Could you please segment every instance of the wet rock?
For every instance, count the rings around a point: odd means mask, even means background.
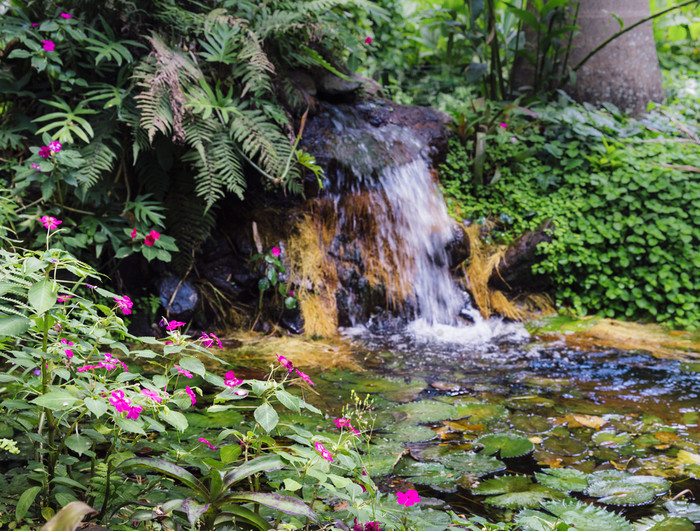
[[[470,242],[463,227],[456,223],[452,226],[453,234],[453,239],[448,244],[446,249],[449,262],[450,269],[453,269],[457,267],[463,262],[469,258],[470,254]]]
[[[319,95],[324,96],[332,101],[341,101],[348,98],[352,99],[359,90],[362,85],[360,81],[351,77],[349,79],[344,79],[330,72],[325,72],[319,76],[317,86]]]
[[[292,309],[285,309],[280,320],[280,325],[294,334],[302,334],[304,331],[304,320],[300,310],[297,308]]]
[[[183,318],[191,314],[195,309],[199,301],[199,296],[197,291],[193,284],[187,280],[181,281],[176,277],[171,276],[163,279],[160,286],[159,295],[162,304],[165,309],[169,311],[170,316]]]

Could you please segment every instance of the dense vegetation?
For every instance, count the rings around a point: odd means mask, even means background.
[[[163,319],[159,339],[130,335],[125,320],[134,305],[129,295],[100,284],[122,259],[135,253],[185,272],[215,225],[217,210],[226,196],[300,192],[305,175],[315,180],[321,172],[312,155],[297,149],[309,96],[293,75],[298,70],[347,76],[353,70],[378,78],[398,102],[432,104],[454,114],[457,132],[441,176],[455,216],[489,224],[491,241],[507,243],[552,217],[556,227],[553,243],[543,246],[536,270],[550,278],[558,300],[576,311],[661,321],[688,328],[697,325],[700,257],[698,114],[697,16],[687,9],[657,27],[662,63],[668,73],[669,104],[636,121],[608,105],[602,111],[574,104],[556,90],[571,76],[565,54],[573,26],[564,15],[569,1],[533,2],[534,13],[496,0],[461,2],[332,0],[116,1],[103,4],[81,0],[66,3],[0,0],[0,315],[1,451],[0,526],[33,530],[71,502],[75,516],[93,513],[111,528],[196,528],[372,530],[445,529],[504,529],[512,526],[417,507],[418,493],[412,489],[381,494],[371,478],[371,405],[355,396],[344,416],[332,422],[307,400],[315,383],[280,354],[267,375],[242,381],[211,351],[222,344],[210,331],[191,338],[182,322]],[[510,71],[521,51],[524,26],[542,30],[537,55],[528,58],[535,68],[537,96],[514,103]],[[521,513],[521,520],[546,521],[558,530],[594,514],[628,530],[629,521],[586,506],[547,504],[550,513]],[[277,280],[283,268],[277,248],[262,256],[271,273],[259,290],[278,289],[290,308],[296,301]],[[640,476],[605,478],[572,474],[587,490],[628,489]],[[482,441],[484,449],[474,460],[495,464],[487,455],[528,444],[526,437]],[[494,496],[517,488],[501,478],[480,494]],[[316,416],[312,429],[303,428],[302,411]],[[549,500],[564,498],[565,488],[548,488]],[[667,486],[641,492],[652,501]],[[459,463],[449,462],[438,473],[454,472]],[[555,522],[566,511],[574,522]],[[401,426],[413,435],[424,428]]]

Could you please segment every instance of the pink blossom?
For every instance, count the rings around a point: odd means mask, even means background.
[[[38,27],[39,25],[39,23],[31,23],[31,27]]]
[[[64,352],[67,358],[69,359],[73,358],[74,354],[72,350],[70,349],[64,349]],[[67,346],[73,346],[73,342],[69,341],[64,338],[59,342]]]
[[[152,391],[148,389],[142,389],[141,392],[143,394],[154,401],[158,403],[161,403],[163,399],[156,391]]]
[[[372,42],[372,38],[368,36],[364,41],[365,44],[371,44]]]
[[[363,525],[357,522],[357,519],[354,519],[354,525],[351,531],[382,531],[381,526],[380,528],[380,523],[376,521],[372,521],[368,522]]]
[[[202,343],[205,347],[209,348],[213,346],[215,340],[217,342],[220,349],[224,349],[221,340],[213,333],[209,334],[205,333],[202,333]]]
[[[130,235],[132,239],[135,239],[137,235],[137,229],[138,228],[134,227]]]
[[[72,16],[68,13],[61,13],[60,16],[61,17],[65,19],[70,19],[71,17]]]
[[[289,291],[289,296],[295,297],[293,296],[295,296],[295,292],[292,290]]]
[[[38,219],[42,225],[49,230],[53,230],[57,228],[62,222],[54,217],[50,216],[44,216]]]
[[[234,372],[232,371],[228,371],[225,376],[225,385],[229,387],[234,387],[238,386],[242,384],[242,380],[236,378]]]
[[[296,368],[296,372],[299,377],[306,382],[313,386],[315,385],[313,381],[311,380],[309,376],[302,372],[297,369]]]
[[[196,395],[192,389],[188,386],[186,386],[185,391],[190,398],[191,400],[191,404],[193,407],[196,403]]]
[[[416,490],[412,489],[408,489],[405,493],[401,492],[397,492],[397,501],[399,505],[405,505],[407,508],[421,501],[421,499],[418,494]]]
[[[235,389],[233,393],[238,396],[243,397],[247,396],[249,392],[241,389]]]
[[[40,157],[47,159],[52,155],[52,152],[48,146],[43,146],[39,149],[38,153]]]
[[[156,231],[155,230],[151,230],[151,232],[145,237],[144,241],[145,245],[150,247],[154,245],[155,241],[159,239],[160,238],[160,234]]]
[[[77,372],[86,372],[86,371],[95,369],[100,367],[97,365],[83,365],[77,369]]]
[[[199,438],[198,441],[205,444],[206,445],[213,450],[216,450],[215,446],[212,445],[207,439],[203,438]]]
[[[166,330],[171,331],[176,329],[186,324],[185,322],[181,322],[176,320],[168,321],[164,318],[158,323],[162,326],[166,326]]]
[[[273,247],[271,251],[271,255],[275,257],[279,257],[281,253],[281,252],[280,248],[276,247]]]
[[[278,362],[283,366],[289,370],[290,374],[294,369],[292,362],[285,357],[280,355],[277,355]]]
[[[53,141],[48,144],[48,149],[54,153],[57,153],[61,151],[62,145],[59,141]]]
[[[318,442],[314,445],[316,450],[320,453],[322,458],[328,460],[329,462],[333,462],[333,458],[331,453],[327,450],[325,448],[320,442]]]
[[[139,405],[135,405],[131,407],[127,413],[126,418],[130,418],[136,420],[140,417],[139,416],[143,409],[143,407]]]
[[[193,378],[193,374],[191,372],[176,365],[174,367],[179,373],[183,375],[187,378],[189,379]]]
[[[499,127],[503,128],[504,130],[509,126],[506,123],[502,122],[500,124],[499,122]]]
[[[36,171],[40,171],[40,165],[35,163],[30,163],[30,167],[36,170]]]
[[[132,313],[133,303],[129,297],[125,295],[121,297],[114,297],[115,302],[116,300],[117,305],[124,315],[128,315]]]
[[[70,295],[66,295],[58,296],[57,298],[58,302],[66,302],[68,299],[73,298],[76,296],[71,294]]]
[[[51,40],[42,40],[43,45],[43,49],[49,52],[53,51],[55,47],[55,43]]]
[[[109,402],[116,408],[117,412],[131,412],[131,404],[130,400],[125,398],[123,390],[116,390],[111,393],[111,397],[109,398]]]
[[[347,427],[351,426],[349,419],[344,418],[334,419],[335,426],[340,428],[343,427]]]

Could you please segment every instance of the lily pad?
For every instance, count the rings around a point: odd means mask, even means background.
[[[469,417],[469,422],[475,424],[491,422],[497,420],[507,417],[508,413],[507,409],[503,406],[498,404],[471,402],[458,402],[454,404],[456,408],[455,418]]]
[[[587,488],[586,492],[589,496],[598,497],[598,502],[612,505],[629,506],[635,506],[647,504],[653,501],[656,496],[655,490],[649,486],[642,484],[638,484],[622,481],[603,481],[594,483]]]
[[[542,443],[543,448],[554,454],[568,457],[577,456],[582,454],[587,451],[588,447],[584,442],[571,436],[567,437],[557,437],[553,436],[545,439]]]
[[[601,446],[612,448],[624,446],[630,443],[631,439],[630,435],[626,433],[617,433],[611,430],[604,430],[595,433],[590,440]]]
[[[670,517],[666,515],[655,515],[650,517],[641,519],[634,523],[634,531],[695,531],[696,527],[688,518]]]
[[[406,478],[413,483],[424,485],[437,485],[457,480],[458,475],[441,463],[428,463],[409,460],[402,460],[397,466],[394,471],[395,474]]]
[[[573,527],[578,531],[633,531],[632,525],[623,517],[599,507],[583,503],[579,501],[556,501],[544,503],[544,508],[553,514],[566,524]]]
[[[392,474],[394,465],[398,458],[398,455],[392,454],[378,454],[372,453],[368,463],[368,472],[371,477],[377,477]]]
[[[632,484],[639,484],[647,486],[653,489],[656,495],[660,495],[668,491],[671,486],[670,482],[660,477],[644,475],[634,475],[624,471],[616,470],[602,470],[591,473],[588,477],[589,489],[600,483],[613,482],[624,482]]]
[[[518,525],[518,528],[524,531],[551,531],[555,529],[559,519],[552,515],[547,514],[541,511],[536,511],[528,509],[525,509],[518,514],[515,520]]]
[[[567,492],[575,491],[578,492],[585,490],[588,485],[585,473],[575,469],[569,468],[552,468],[546,469],[542,472],[536,472],[535,476],[538,482],[546,486]]]
[[[478,495],[486,495],[484,503],[503,508],[515,509],[520,508],[532,508],[539,507],[541,503],[547,500],[566,498],[564,493],[548,487],[534,483],[526,476],[501,476],[496,478],[489,479],[472,489],[472,493]]]
[[[673,501],[669,501],[664,504],[664,507],[668,510],[670,516],[686,518],[696,523],[700,523],[700,505],[694,503]]]
[[[530,434],[549,432],[553,427],[552,423],[545,418],[538,416],[521,414],[519,415],[515,415],[510,418],[510,422],[514,429],[518,431]]]
[[[485,455],[481,453],[467,452],[469,453],[456,453],[439,458],[439,461],[455,471],[478,478],[492,473],[504,470],[506,468],[504,463],[496,458]]]
[[[386,428],[386,430],[390,432],[382,435],[389,440],[405,442],[417,442],[426,441],[434,438],[436,435],[434,431],[427,427],[417,426],[411,422],[407,421],[402,422]]]
[[[520,457],[531,452],[534,448],[533,443],[526,438],[518,435],[506,433],[497,433],[483,436],[476,440],[475,444],[483,446],[482,452],[488,455],[493,455],[499,452],[502,458]]]
[[[397,407],[395,409],[406,414],[408,418],[417,423],[428,423],[437,422],[442,420],[454,418],[457,413],[457,408],[447,403],[431,400],[419,400],[421,401],[407,403]]]

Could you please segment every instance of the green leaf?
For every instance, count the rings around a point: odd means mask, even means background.
[[[37,495],[41,490],[41,487],[35,486],[27,489],[23,492],[18,501],[15,510],[15,519],[19,521],[23,520],[29,509],[34,502]]]
[[[649,486],[642,484],[638,484],[622,481],[600,481],[595,482],[586,489],[586,494],[593,497],[598,497],[598,502],[607,504],[625,506],[632,506],[643,505],[652,502],[656,496],[655,490]]]
[[[275,395],[282,405],[295,412],[300,412],[300,407],[301,399],[297,397],[282,389],[275,390]]]
[[[32,286],[28,292],[28,299],[29,303],[39,316],[54,306],[57,300],[58,289],[58,285],[50,279],[43,279]]]
[[[564,498],[565,494],[554,489],[531,482],[530,478],[526,476],[501,476],[486,481],[471,490],[474,494],[487,495],[483,502],[488,504],[510,509],[523,508],[534,508],[539,507],[541,502],[548,500]]]
[[[587,476],[585,473],[575,469],[565,468],[551,468],[543,470],[543,472],[536,472],[535,476],[538,482],[546,486],[568,492],[575,491],[580,492],[586,489],[588,485]]]
[[[253,492],[234,492],[228,499],[254,502],[277,510],[286,513],[307,518],[313,522],[318,522],[319,518],[317,514],[301,500],[288,496],[277,494]]]
[[[191,526],[194,528],[196,524],[199,520],[202,515],[210,508],[210,504],[201,504],[197,502],[194,498],[186,498],[180,506],[180,510],[184,511],[186,515]]]
[[[128,419],[120,416],[114,416],[115,423],[122,429],[128,432],[137,434],[146,435],[146,434],[143,428],[143,423],[139,420]]]
[[[248,461],[242,465],[227,473],[224,479],[223,491],[227,489],[242,479],[261,472],[267,472],[284,468],[284,463],[280,457],[275,455],[266,455]]]
[[[65,506],[48,521],[42,528],[47,531],[55,531],[72,530],[76,529],[85,516],[98,513],[97,511],[83,502],[79,501],[72,501]]]
[[[284,482],[285,489],[294,492],[302,488],[304,486],[291,478],[286,478],[282,481]]]
[[[414,422],[427,423],[437,422],[443,420],[456,418],[457,414],[457,408],[450,404],[433,400],[422,400],[400,405],[394,409],[406,413],[409,418],[413,418]]]
[[[456,472],[460,474],[466,474],[475,478],[481,477],[496,472],[504,470],[506,467],[504,463],[496,458],[479,453],[470,452],[464,453],[462,449],[453,453],[438,457],[437,460]]]
[[[202,362],[195,358],[187,356],[180,359],[179,366],[182,368],[200,376],[204,376],[206,371],[204,366]]]
[[[187,428],[189,424],[187,418],[182,413],[166,408],[158,412],[158,416],[163,420],[181,432],[184,432]]]
[[[633,524],[634,527],[634,531],[695,531],[696,528],[693,522],[686,518],[677,517],[673,517],[665,515],[656,515],[640,519]]]
[[[265,402],[255,409],[254,414],[255,419],[265,431],[269,433],[271,431],[276,427],[279,420],[279,416],[273,407],[269,403]]]
[[[178,480],[204,497],[208,498],[208,490],[195,476],[185,469],[177,465],[163,460],[152,458],[130,458],[122,462],[117,468],[121,468],[126,469],[136,467],[144,467]]]
[[[7,337],[18,337],[23,335],[32,325],[32,321],[25,317],[14,315],[9,316],[0,316],[0,337],[6,336]]]
[[[671,516],[682,517],[687,518],[696,523],[700,523],[700,505],[694,503],[674,501],[669,501],[664,504],[664,506]]]
[[[475,441],[475,444],[483,446],[483,453],[489,455],[493,455],[500,451],[501,458],[520,457],[534,450],[534,444],[526,438],[518,435],[506,433],[498,433],[496,434],[491,434],[481,437]]]
[[[633,531],[631,524],[623,517],[604,509],[583,503],[579,501],[558,501],[554,502],[546,502],[543,507],[567,524],[583,531]]]
[[[62,390],[58,390],[54,391],[51,391],[32,400],[30,402],[54,411],[60,411],[70,409],[79,399],[75,397],[66,391]]]
[[[225,445],[220,448],[220,454],[222,463],[227,464],[233,463],[237,460],[240,455],[242,451],[242,447],[239,445]]]
[[[529,509],[525,509],[518,514],[515,520],[519,527],[524,531],[555,531],[557,527],[558,518],[540,511],[534,511]]]
[[[65,446],[82,456],[85,452],[89,450],[92,445],[92,440],[85,436],[80,436],[73,434],[65,439]]]

